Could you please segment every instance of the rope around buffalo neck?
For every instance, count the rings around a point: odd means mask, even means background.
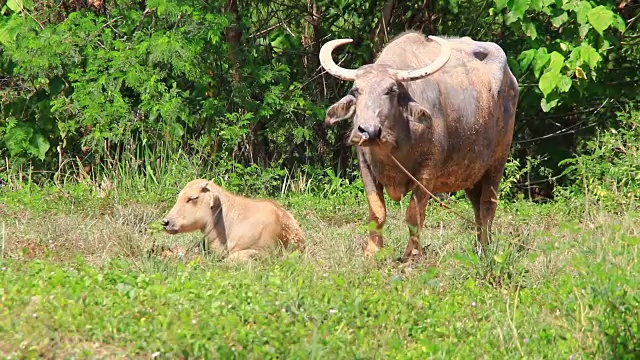
[[[421,183],[407,170],[401,164],[390,152],[389,155],[399,168],[408,176],[419,186],[433,199],[437,201],[440,205],[446,209],[451,211],[457,216],[475,226],[477,226],[475,222],[457,212],[448,205],[439,199],[432,193]]]
[[[408,176],[424,191],[432,198],[438,202],[441,206],[450,211],[457,216],[467,222],[477,227],[477,224],[473,221],[457,212],[448,205],[443,202],[435,196],[421,183],[390,153],[389,155],[399,168]],[[509,242],[516,245],[522,246],[530,250],[534,251],[538,251],[540,250],[522,243],[508,239],[505,239]],[[488,229],[486,229],[488,233],[493,237],[494,233]],[[379,144],[380,144],[380,140],[377,140]]]

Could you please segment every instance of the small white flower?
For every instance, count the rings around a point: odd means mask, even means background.
[[[38,314],[37,313],[33,313],[32,316],[34,318],[38,318]]]
[[[280,310],[284,313],[287,311],[285,310],[287,309],[283,308]]]
[[[329,313],[333,314],[337,312],[337,310],[332,308],[333,309],[329,309]]]
[[[321,275],[323,276],[321,277],[327,277],[327,274],[325,273]]]
[[[472,302],[471,306],[474,307],[478,306],[477,305],[475,301],[473,302]]]
[[[7,269],[7,267],[2,267],[2,271],[6,271]]]
[[[197,321],[198,320],[194,319],[190,322],[195,325],[197,322]]]
[[[155,352],[150,356],[154,359],[160,356],[162,354],[159,352]]]

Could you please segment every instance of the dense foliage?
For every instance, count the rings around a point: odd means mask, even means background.
[[[354,150],[344,143],[346,124],[333,131],[321,126],[327,105],[343,96],[348,84],[323,73],[318,63],[319,48],[329,39],[348,36],[356,41],[340,53],[344,66],[353,67],[369,62],[387,39],[409,29],[496,42],[504,48],[522,88],[510,171],[507,176],[510,194],[519,192],[535,197],[540,187],[542,196],[551,196],[552,184],[575,185],[585,175],[566,165],[585,155],[592,160],[594,146],[617,147],[616,143],[636,145],[638,114],[630,111],[640,102],[640,93],[635,91],[640,71],[640,5],[627,1],[546,0],[400,1],[336,1],[184,0],[54,1],[8,0],[0,11],[0,155],[4,160],[0,170],[35,170],[47,177],[63,174],[84,175],[96,179],[101,170],[123,163],[142,171],[151,171],[150,164],[171,161],[171,155],[179,151],[219,172],[247,174],[264,173],[278,180],[264,191],[280,190],[283,179],[293,176],[321,176],[327,172],[354,180]],[[622,182],[637,183],[638,173],[630,156],[621,159],[633,171],[622,174]],[[619,130],[616,137],[601,137],[601,131]],[[598,182],[601,168],[592,174]]]

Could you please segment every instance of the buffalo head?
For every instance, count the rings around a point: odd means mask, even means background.
[[[332,57],[332,53],[335,48],[352,42],[352,39],[340,39],[329,41],[321,48],[319,56],[322,67],[330,74],[340,79],[354,82],[353,86],[347,95],[328,108],[325,123],[331,125],[338,121],[353,117],[353,128],[350,135],[349,142],[361,146],[369,146],[379,142],[394,145],[401,130],[399,127],[407,125],[405,120],[414,121],[420,121],[430,117],[429,112],[415,101],[402,83],[422,79],[434,73],[444,66],[450,58],[451,50],[449,43],[443,39],[433,36],[429,38],[440,44],[442,49],[438,58],[431,64],[420,69],[408,70],[401,70],[395,69],[388,65],[376,63],[365,65],[357,69],[345,69],[336,64]]]

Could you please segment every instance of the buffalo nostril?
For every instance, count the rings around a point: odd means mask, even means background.
[[[381,134],[381,127],[379,126],[375,125],[372,127],[372,131],[369,138],[376,139],[380,138]]]
[[[165,227],[169,225],[169,220],[165,218],[166,219],[162,219],[161,221],[162,225],[163,226]]]
[[[381,135],[381,126],[376,124],[362,124],[357,127],[357,129],[361,136],[365,139],[371,140],[375,140],[379,138]]]

